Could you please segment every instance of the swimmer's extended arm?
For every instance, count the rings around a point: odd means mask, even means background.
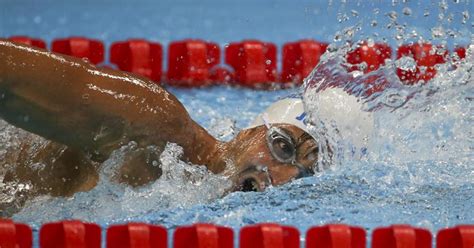
[[[47,138],[92,153],[99,161],[108,157],[113,150],[130,141],[135,141],[142,147],[153,145],[164,147],[167,142],[177,143],[184,147],[185,152],[193,163],[193,157],[199,157],[197,138],[208,142],[212,140],[211,136],[191,119],[181,103],[170,93],[145,78],[113,70],[97,68],[82,60],[49,52],[4,40],[0,40],[0,117],[14,125]]]

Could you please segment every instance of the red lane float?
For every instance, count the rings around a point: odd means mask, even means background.
[[[167,72],[168,83],[181,86],[202,86],[210,83],[210,71],[212,67],[220,63],[220,48],[218,44],[210,42],[206,42],[201,40],[193,40],[189,39],[187,40],[173,42],[169,45],[168,56],[168,74]]]
[[[97,248],[101,247],[101,229],[97,224],[71,220],[44,224],[41,228],[39,234],[39,247],[43,248],[60,247],[72,247]],[[114,225],[107,228],[106,241],[106,247],[130,248],[135,247],[167,247],[167,231],[164,227],[143,223],[129,223],[122,225]],[[240,232],[240,248],[300,248],[300,235],[298,230],[293,227],[270,223],[244,226]],[[175,230],[173,238],[173,248],[232,248],[234,237],[232,228],[209,224],[196,224],[189,226],[181,226]],[[311,227],[306,234],[306,248],[321,247],[332,248],[363,248],[366,244],[366,234],[364,228],[340,224]],[[376,228],[372,234],[372,248],[429,248],[432,244],[432,234],[427,230],[406,225],[391,225],[393,226]],[[436,236],[436,248],[474,248],[474,224],[457,226],[440,230]],[[32,231],[28,225],[0,219],[0,247],[14,247],[19,248],[32,247]]]
[[[362,69],[360,65],[361,63],[365,63],[365,68],[363,68],[363,72],[366,73],[377,70],[381,66],[385,64],[385,59],[390,59],[392,55],[392,51],[390,47],[386,44],[381,43],[377,43],[371,44],[367,42],[363,42],[358,45],[356,49],[348,53],[347,58],[347,62],[354,65],[354,66],[350,68],[350,71],[353,71]]]
[[[191,226],[178,227],[175,231],[173,239],[174,248],[233,248],[233,231],[231,228],[209,224],[196,224]]]
[[[253,86],[264,83],[275,82],[277,78],[276,67],[276,45],[272,43],[268,43],[256,40],[247,40],[237,43],[230,43],[225,50],[225,60],[227,64],[234,68],[235,74],[235,80],[242,85]]]
[[[32,232],[31,228],[27,225],[19,223],[15,223],[10,220],[4,220],[0,219],[0,247],[11,248],[28,248],[32,247]]]
[[[117,65],[120,70],[131,72],[147,77],[158,83],[161,82],[162,72],[162,60],[163,52],[161,44],[139,39],[133,39],[125,41],[113,43],[110,49],[110,62]]]
[[[167,248],[167,232],[164,227],[158,226],[142,223],[129,223],[124,225],[115,225],[108,228],[106,237],[107,243],[107,248],[153,248],[151,247],[160,248]]]
[[[456,47],[455,50],[454,50],[457,55],[459,59],[464,59],[466,56],[466,48],[462,47]]]
[[[40,234],[40,247],[43,248],[72,247],[95,248],[101,248],[101,228],[97,224],[91,223],[86,223],[79,221],[72,220],[74,221],[66,221],[51,223],[46,224],[41,227]]]
[[[425,229],[417,228],[407,225],[393,225],[389,227],[383,227],[375,229],[372,235],[372,248],[431,248],[432,244],[432,236],[430,232]]]
[[[69,38],[53,40],[52,45],[52,51],[79,58],[84,58],[89,60],[93,64],[98,64],[104,62],[104,46],[102,42],[98,40],[90,39],[82,37],[71,37]]]
[[[407,84],[414,84],[421,80],[426,82],[433,78],[436,74],[436,70],[434,66],[437,64],[444,63],[447,53],[447,51],[428,43],[421,44],[417,43],[412,45],[403,45],[397,49],[397,60],[405,56],[412,57],[416,62],[416,68],[414,71],[410,70],[404,70],[397,67],[397,73],[400,79]]]
[[[348,53],[346,57],[348,63],[353,65],[348,68],[349,72],[362,70],[365,73],[369,73],[376,70],[381,66],[385,64],[385,60],[392,58],[392,51],[390,47],[386,44],[382,43],[369,43],[365,41],[358,44],[356,48]],[[361,83],[365,85],[366,89],[365,95],[370,96],[375,93],[381,92],[385,89],[388,84],[388,82],[384,76],[375,74],[377,75],[371,75],[365,78]],[[364,63],[364,66],[361,65]]]
[[[474,247],[474,225],[461,225],[454,227],[441,230],[438,232],[436,240],[436,248],[470,248]]]
[[[277,224],[269,223],[259,224],[256,225],[243,227],[240,232],[240,248],[300,248],[299,230],[291,226],[285,226]]]
[[[325,51],[328,45],[327,43],[323,43],[312,40],[301,40],[296,42],[288,43],[284,44],[283,49],[283,58],[281,78],[282,82],[286,82],[301,83],[304,78],[307,77],[314,68],[319,62],[320,58]]]
[[[313,227],[309,229],[306,235],[306,248],[322,247],[329,248],[366,248],[366,233],[363,228],[350,226],[341,224],[331,224],[326,226]]]
[[[215,83],[228,84],[234,81],[235,80],[235,76],[234,72],[228,69],[221,66],[216,66],[212,68],[210,72],[210,77],[211,81]]]
[[[13,36],[8,39],[10,40],[16,42],[25,44],[36,47],[44,49],[46,49],[46,44],[43,40],[29,37],[27,36]]]

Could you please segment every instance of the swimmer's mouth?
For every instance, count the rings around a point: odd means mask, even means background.
[[[239,173],[233,191],[254,192],[260,192],[264,191],[267,187],[272,184],[271,178],[265,166],[249,166]]]
[[[257,192],[262,191],[265,189],[260,187],[260,184],[257,179],[253,178],[252,176],[241,181],[237,187],[236,191],[251,192]]]
[[[237,175],[237,180],[234,181],[235,183],[232,191],[255,192],[260,192],[266,190],[267,186],[272,185],[272,180],[270,175],[266,166],[260,165],[249,165],[251,166],[246,166],[244,170],[240,171]]]

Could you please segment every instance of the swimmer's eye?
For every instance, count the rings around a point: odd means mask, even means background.
[[[282,131],[275,128],[269,129],[269,134],[267,135],[267,139],[268,145],[272,154],[279,162],[286,163],[290,163],[294,161],[296,154],[296,150],[292,140],[289,136]]]

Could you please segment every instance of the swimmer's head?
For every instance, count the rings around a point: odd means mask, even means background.
[[[267,187],[271,185],[275,186],[284,184],[292,180],[314,174],[313,170],[318,158],[318,145],[316,141],[306,130],[306,126],[304,120],[305,115],[301,99],[294,99],[290,98],[281,100],[275,103],[267,109],[264,113],[260,114],[251,126],[239,133],[235,139],[229,143],[228,155],[233,165],[233,171],[229,173],[234,183],[234,191],[262,191]]]

